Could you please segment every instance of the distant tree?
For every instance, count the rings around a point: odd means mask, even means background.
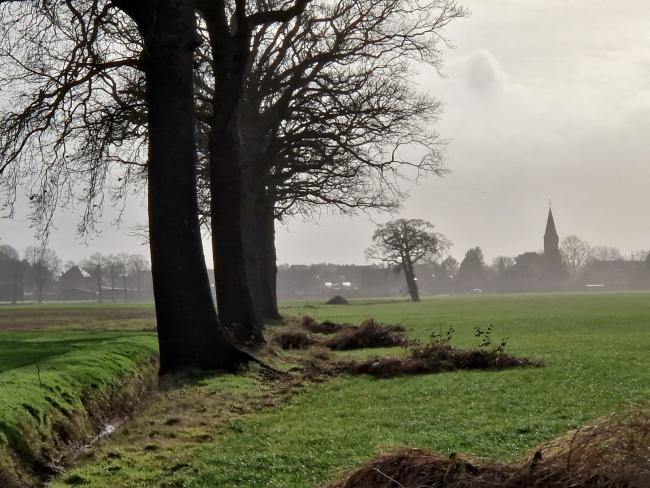
[[[602,261],[614,261],[624,259],[619,249],[611,246],[598,246],[593,248],[591,252],[591,256],[593,260]]]
[[[479,246],[468,250],[463,260],[460,265],[457,275],[457,282],[463,289],[478,288],[482,287],[484,282],[484,277],[485,265],[483,253]]]
[[[506,256],[499,256],[493,260],[492,265],[497,275],[497,276],[501,276],[505,274],[505,272],[515,264],[515,258]]]
[[[131,255],[129,258],[129,267],[132,272],[135,276],[137,293],[138,293],[138,298],[141,298],[141,291],[142,287],[141,278],[141,273],[149,269],[149,262],[144,256],[140,255]]]
[[[20,261],[18,252],[11,246],[7,244],[2,244],[0,247],[0,279],[11,283],[11,300],[13,304],[23,297],[23,276],[25,269],[24,263]]]
[[[650,251],[646,250],[635,250],[637,251],[632,251],[630,254],[630,259],[633,261],[641,262],[646,260],[650,255]]]
[[[124,302],[128,302],[128,277],[130,260],[130,256],[125,253],[119,253],[116,257],[117,264],[117,268],[119,273],[120,278],[122,279],[123,295]]]
[[[36,289],[39,303],[43,302],[44,290],[53,282],[56,275],[60,269],[60,260],[54,251],[48,248],[37,246],[30,246],[24,251],[25,258],[29,265],[32,279]]]
[[[98,302],[103,302],[103,282],[109,261],[108,258],[100,253],[95,253],[86,260],[84,266],[89,273],[96,279],[97,298]]]
[[[442,234],[433,231],[434,227],[428,222],[417,219],[400,219],[378,226],[372,237],[373,245],[365,251],[368,259],[381,262],[391,266],[400,268],[404,273],[410,296],[413,301],[420,301],[419,293],[413,267],[416,262],[431,260],[449,247],[450,243]]]
[[[573,275],[577,275],[593,258],[593,250],[589,244],[575,235],[570,235],[563,239],[560,246],[560,250],[563,261]]]
[[[107,266],[108,276],[110,284],[111,290],[111,301],[116,301],[116,294],[115,296],[116,284],[118,278],[122,277],[124,273],[124,264],[123,260],[119,257],[115,255],[110,255],[107,259]]]

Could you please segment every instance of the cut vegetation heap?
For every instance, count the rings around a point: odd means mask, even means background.
[[[403,325],[383,325],[372,319],[367,319],[358,326],[328,322],[319,323],[311,317],[301,317],[299,326],[315,333],[333,334],[326,338],[316,338],[295,326],[277,333],[274,338],[274,343],[285,349],[307,349],[315,345],[337,351],[401,346],[407,353],[402,357],[374,357],[362,360],[350,359],[332,359],[329,355],[317,354],[310,358],[308,367],[310,373],[335,374],[369,375],[381,378],[386,378],[460,370],[493,370],[517,367],[542,367],[543,361],[515,357],[505,352],[507,337],[495,343],[492,338],[493,326],[483,329],[475,327],[475,337],[479,338],[479,343],[474,349],[460,349],[449,344],[454,334],[454,330],[451,326],[445,334],[433,332],[428,343],[423,344],[418,341],[408,341]]]
[[[310,317],[301,317],[299,324],[300,328],[293,326],[285,330],[276,333],[273,342],[284,349],[306,349],[314,345],[319,345],[334,350],[348,350],[402,346],[406,345],[408,341],[404,333],[406,329],[400,325],[389,325],[381,324],[372,319],[364,320],[359,327],[349,324],[339,324],[327,321],[319,323]],[[316,338],[303,331],[302,328],[317,334],[334,334],[330,337],[322,338]]]
[[[484,462],[455,455],[445,456],[436,452],[419,449],[405,449],[381,456],[327,486],[327,488],[427,488],[431,487],[450,488],[619,488],[647,488],[650,478],[650,411],[647,407],[631,414],[610,416],[590,427],[584,427],[543,445],[524,459],[510,463]]]

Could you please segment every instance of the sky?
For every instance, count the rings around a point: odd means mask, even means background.
[[[436,129],[448,143],[446,157],[447,176],[402,184],[409,196],[395,215],[362,215],[354,218],[323,214],[316,221],[290,220],[277,227],[278,262],[291,264],[325,262],[345,264],[365,264],[364,251],[369,245],[376,225],[398,217],[428,220],[453,243],[450,253],[460,260],[468,248],[480,245],[488,261],[497,256],[540,250],[550,199],[560,238],[574,233],[594,245],[613,245],[625,253],[650,247],[650,227],[647,216],[650,209],[650,35],[650,3],[645,0],[465,0],[472,15],[453,24],[444,33],[455,47],[445,51],[444,78],[427,66],[420,66],[417,83],[444,104],[444,114]],[[64,261],[77,260],[93,253],[147,253],[139,238],[132,236],[131,226],[147,221],[142,198],[137,196],[130,202],[119,226],[115,224],[117,209],[106,209],[101,234],[86,242],[75,237],[76,214],[72,211],[59,213],[49,242]],[[21,250],[34,243],[33,232],[25,220],[24,207],[19,205],[14,221],[0,220],[0,240]]]

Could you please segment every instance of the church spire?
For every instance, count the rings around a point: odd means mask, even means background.
[[[556,228],[553,215],[550,206],[550,201],[549,203],[549,211],[548,215],[546,228],[544,236],[544,254],[546,255],[555,254],[559,253],[559,237]]]

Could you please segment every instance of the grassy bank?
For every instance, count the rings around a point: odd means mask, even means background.
[[[343,377],[307,389],[287,402],[269,402],[269,408],[252,411],[234,407],[223,421],[212,420],[220,426],[202,425],[209,434],[192,444],[174,444],[174,432],[162,453],[147,446],[151,439],[142,433],[136,438],[125,432],[101,448],[97,460],[66,474],[95,487],[137,486],[246,487],[304,488],[324,483],[340,470],[353,467],[381,450],[401,445],[470,454],[493,459],[504,459],[519,456],[535,445],[632,402],[645,402],[650,396],[650,294],[643,293],[440,297],[416,304],[396,301],[362,301],[339,307],[290,302],[282,311],[288,315],[308,314],[317,317],[357,323],[369,317],[406,326],[411,337],[426,339],[433,330],[445,330],[451,324],[456,330],[453,344],[468,347],[475,346],[474,327],[494,324],[496,338],[509,337],[508,349],[516,355],[544,359],[545,368],[486,372],[460,372],[385,380]],[[159,434],[166,431],[168,418],[153,412],[143,423],[149,422],[149,430]],[[273,388],[254,382],[247,385],[253,397],[273,395]],[[229,390],[234,377],[214,387],[212,395],[218,396]],[[198,391],[205,391],[206,386],[185,392],[190,397]],[[167,415],[173,415],[174,401],[169,401]],[[399,354],[398,350],[370,352]],[[366,351],[345,354],[368,355]]]
[[[110,408],[120,408],[119,402],[128,401],[128,393],[137,394],[137,390],[124,391],[125,381],[137,384],[143,372],[143,365],[151,363],[157,351],[155,335],[140,333],[41,331],[37,332],[0,332],[0,486],[11,486],[12,480],[32,484],[56,467],[58,454],[65,448],[88,439],[102,420],[101,415],[110,414]]]

